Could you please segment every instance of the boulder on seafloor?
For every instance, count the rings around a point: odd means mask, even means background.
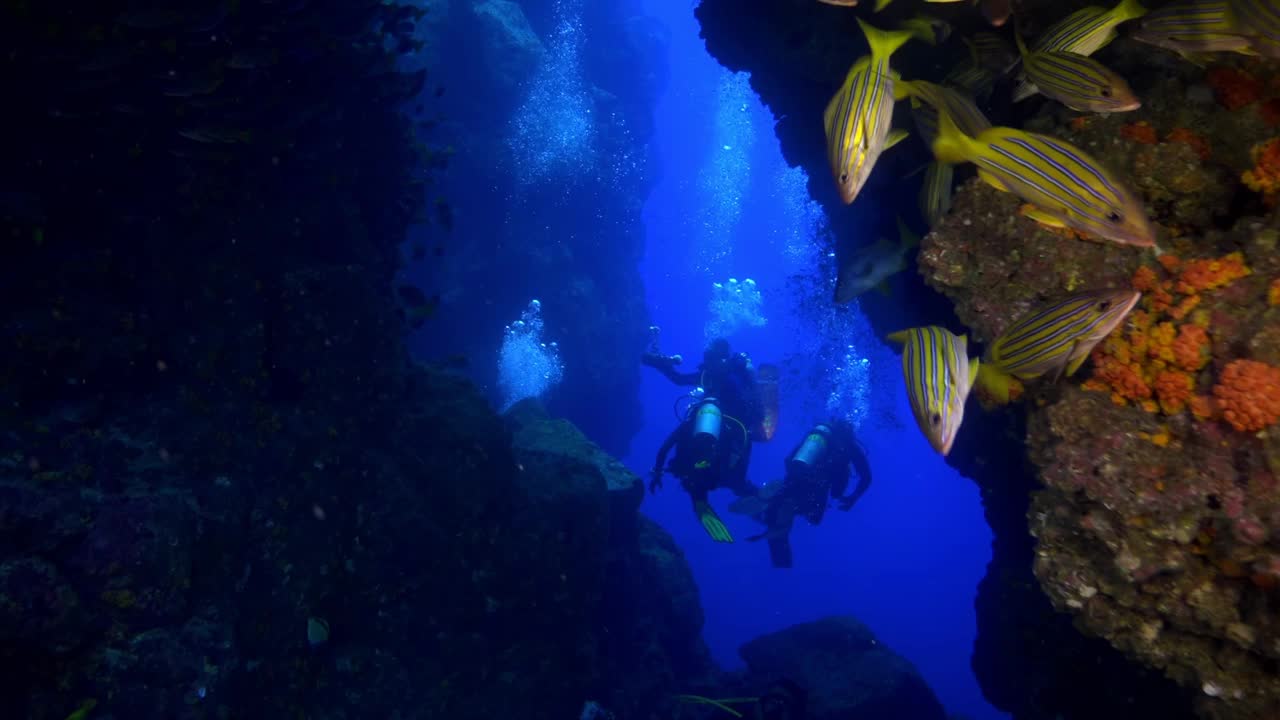
[[[811,720],[942,720],[947,717],[944,708],[912,664],[879,641],[867,627],[852,617],[836,616],[797,625],[751,640],[738,650],[747,665],[746,682],[760,692],[782,681],[795,682],[807,695],[805,716]]]

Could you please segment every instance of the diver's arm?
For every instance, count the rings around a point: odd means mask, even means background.
[[[871,469],[867,458],[861,447],[855,443],[850,449],[850,461],[858,477],[858,485],[851,494],[839,498],[840,509],[848,511],[869,488],[872,480]]]
[[[683,427],[679,424],[668,436],[660,447],[656,457],[654,465],[650,472],[650,478],[649,489],[651,493],[656,493],[662,486],[662,480],[665,469],[667,457],[669,453],[676,443],[678,435]]]
[[[642,357],[642,363],[656,369],[676,385],[685,386],[698,386],[702,375],[697,371],[682,373],[674,368],[682,359],[679,355],[665,356],[654,353],[645,353]]]

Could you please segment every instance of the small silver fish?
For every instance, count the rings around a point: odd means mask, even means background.
[[[851,302],[855,297],[873,289],[880,289],[883,293],[888,294],[887,280],[907,268],[907,254],[919,244],[919,238],[913,235],[902,221],[898,219],[899,242],[894,242],[881,237],[869,246],[865,246],[852,254],[839,268],[834,300],[837,304]]]

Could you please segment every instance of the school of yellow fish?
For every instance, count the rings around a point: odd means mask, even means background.
[[[966,40],[971,58],[939,84],[901,78],[889,65],[892,54],[912,38],[936,45],[947,34],[947,23],[920,15],[887,31],[858,18],[870,52],[855,62],[827,106],[823,118],[831,173],[844,204],[852,204],[870,176],[879,155],[908,135],[891,125],[895,102],[909,99],[917,131],[934,153],[921,189],[920,210],[932,225],[949,209],[953,165],[972,162],[980,179],[1000,191],[1014,193],[1026,203],[1025,216],[1048,227],[1069,228],[1079,235],[1157,251],[1155,231],[1138,196],[1094,157],[1059,138],[990,124],[973,99],[991,92],[997,78],[1015,73],[1012,98],[1016,103],[1038,93],[1080,112],[1112,113],[1136,110],[1142,104],[1125,80],[1090,56],[1118,37],[1118,26],[1133,21],[1137,26],[1128,36],[1199,62],[1207,53],[1232,52],[1280,58],[1280,0],[1180,0],[1151,13],[1136,0],[1122,0],[1112,7],[1088,6],[1061,19],[1028,44],[1015,29],[1013,50],[998,34],[984,31]],[[978,385],[998,400],[1006,400],[1012,380],[1056,379],[1074,374],[1096,345],[1124,320],[1141,296],[1132,290],[1097,289],[1050,302],[1018,319],[986,348],[981,358],[967,356],[967,337],[937,326],[905,329],[888,338],[903,347],[903,370],[913,416],[933,448],[945,457],[957,437],[970,389]],[[1010,0],[974,0],[992,26],[1003,26],[1013,16]],[[824,4],[853,8],[859,0],[817,0]],[[875,13],[893,0],[874,0]],[[963,0],[925,0],[931,3]]]

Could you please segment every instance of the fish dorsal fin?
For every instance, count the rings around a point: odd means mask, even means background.
[[[887,336],[888,340],[899,345],[904,345],[908,342],[910,335],[910,330],[908,329],[903,330],[892,333]]]

